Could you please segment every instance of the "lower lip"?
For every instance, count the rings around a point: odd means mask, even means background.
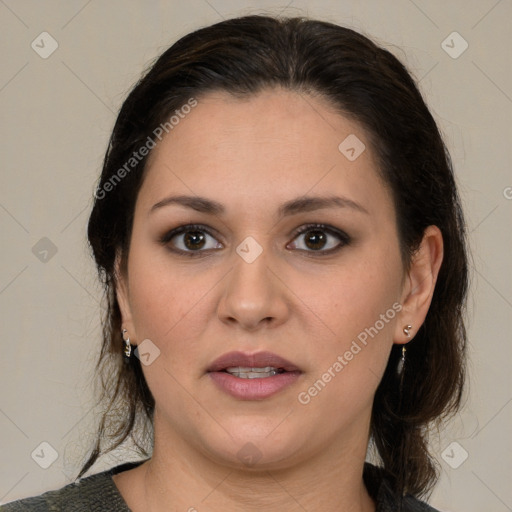
[[[292,372],[285,372],[268,377],[261,378],[247,379],[236,377],[226,372],[210,372],[209,375],[218,387],[223,391],[238,399],[245,400],[261,400],[272,396],[297,381],[301,373],[297,370]]]

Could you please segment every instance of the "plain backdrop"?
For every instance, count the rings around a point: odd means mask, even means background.
[[[0,32],[2,63],[0,70],[1,146],[0,199],[1,252],[0,279],[1,348],[0,365],[0,503],[58,488],[75,478],[91,442],[94,425],[93,367],[100,345],[100,290],[84,236],[92,195],[115,116],[128,91],[153,58],[180,37],[194,29],[233,16],[257,13],[307,15],[358,29],[395,53],[417,78],[450,149],[467,216],[469,238],[473,253],[471,291],[468,309],[470,382],[465,409],[431,441],[443,474],[430,503],[443,511],[512,511],[512,388],[511,384],[512,252],[512,57],[511,53],[512,5],[511,0],[406,0],[386,1],[328,0],[287,2],[218,0],[160,1],[82,0],[54,1],[0,0]],[[102,461],[93,472],[136,457],[124,451]],[[56,458],[47,469],[40,467]]]

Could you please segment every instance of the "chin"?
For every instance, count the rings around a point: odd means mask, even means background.
[[[236,422],[222,424],[231,435],[230,437],[222,428],[222,434],[220,438],[211,439],[211,430],[207,439],[203,439],[203,444],[209,453],[209,458],[219,464],[238,469],[254,471],[285,469],[295,464],[306,455],[301,452],[307,445],[310,449],[311,436],[304,435],[304,428],[276,428],[283,419],[269,421],[269,417],[263,418],[259,421],[253,417],[242,422],[239,418]]]

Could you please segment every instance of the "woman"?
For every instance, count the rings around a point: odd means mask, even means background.
[[[225,21],[184,36],[159,58],[126,98],[114,127],[89,222],[88,235],[108,301],[100,366],[107,408],[99,426],[97,442],[79,477],[101,456],[131,438],[146,459],[82,479],[59,490],[6,505],[2,510],[187,510],[191,511],[272,510],[345,511],[434,510],[423,502],[438,476],[427,446],[428,427],[459,407],[464,379],[465,329],[463,319],[467,285],[465,227],[449,157],[432,117],[410,75],[395,57],[353,30],[309,19],[250,16]],[[377,461],[375,466],[364,461],[368,453]]]

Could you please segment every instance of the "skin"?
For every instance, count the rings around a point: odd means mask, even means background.
[[[360,125],[341,116],[323,99],[274,88],[245,99],[236,99],[224,93],[209,93],[152,151],[145,179],[137,199],[127,268],[118,267],[118,296],[124,325],[134,345],[148,338],[160,351],[159,357],[143,369],[156,403],[154,426],[155,444],[152,459],[135,469],[118,474],[113,480],[133,511],[154,510],[245,511],[372,511],[376,509],[362,482],[373,397],[385,369],[392,345],[410,342],[402,328],[410,323],[412,338],[424,320],[429,307],[442,257],[442,237],[438,227],[429,226],[408,270],[401,262],[394,206],[388,189],[379,177],[368,137]],[[220,355],[235,350],[253,353],[267,349],[291,361],[304,372],[294,384],[268,399],[241,401],[217,389],[205,370]],[[305,406],[298,401],[298,394],[308,390],[350,347],[357,335],[374,324],[397,302],[403,309]],[[307,233],[295,236],[295,230],[309,223],[322,223],[346,232],[352,240],[335,252],[322,256]],[[360,205],[366,212],[348,206],[302,211],[279,220],[276,209],[284,202],[305,196],[342,196]],[[182,234],[163,244],[160,239],[173,228],[192,223],[209,228],[202,254],[195,258],[173,252],[172,247],[187,250]],[[152,210],[153,206],[171,195],[202,196],[222,203],[226,213],[212,216],[174,203]],[[366,144],[366,150],[354,161],[349,161],[337,147],[351,133]],[[255,239],[263,250],[253,263],[246,263],[235,250],[248,235]],[[261,459],[247,467],[236,454],[249,443],[255,446]],[[340,244],[340,238],[326,230],[325,251]]]

